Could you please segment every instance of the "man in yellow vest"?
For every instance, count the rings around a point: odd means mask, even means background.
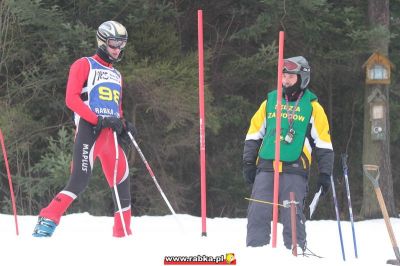
[[[306,245],[305,216],[303,212],[305,198],[308,191],[308,185],[309,171],[313,152],[318,163],[319,174],[318,179],[318,188],[322,191],[322,195],[328,193],[330,186],[330,178],[333,168],[334,155],[329,130],[329,124],[323,108],[317,100],[316,96],[308,87],[310,80],[310,67],[306,59],[301,56],[284,59],[282,82],[283,89],[281,117],[281,132],[279,178],[279,203],[289,199],[289,192],[295,192],[297,207],[297,238],[299,246],[304,252]],[[245,142],[243,156],[243,172],[246,182],[252,186],[252,199],[273,202],[274,172],[273,161],[275,157],[276,110],[277,100],[277,90],[272,90],[252,118]],[[251,201],[248,208],[247,220],[248,218],[246,245],[255,247],[269,244],[270,237],[273,205]],[[280,218],[283,225],[283,237],[285,248],[292,249],[290,208],[280,208]]]

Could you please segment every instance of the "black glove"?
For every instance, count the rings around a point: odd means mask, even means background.
[[[319,188],[322,188],[321,196],[325,195],[330,189],[331,185],[331,182],[330,175],[324,173],[320,173],[319,176],[317,186],[319,191]]]
[[[128,121],[124,120],[124,124],[125,124],[124,130],[127,134],[129,131],[132,135],[133,136],[137,135],[136,134],[136,127],[135,129],[134,124]]]
[[[136,133],[136,130],[133,124],[133,123],[130,122],[123,119],[123,123],[124,127],[121,134],[119,136],[119,142],[123,144],[125,146],[129,148],[131,146],[132,142],[129,135],[128,134],[129,131],[132,135],[134,137]]]
[[[243,176],[245,180],[245,181],[248,185],[252,185],[254,183],[256,175],[257,170],[257,166],[253,163],[248,162],[244,162],[243,165]]]
[[[98,119],[97,125],[93,127],[93,131],[96,139],[98,136],[103,128],[110,128],[114,131],[119,135],[120,135],[123,129],[123,124],[121,120],[121,119],[114,117],[105,117],[99,116]]]
[[[122,120],[116,117],[104,117],[102,123],[102,127],[105,128],[110,128],[114,131],[119,135],[122,133],[123,129],[123,125]]]
[[[93,128],[93,132],[94,134],[96,140],[101,131],[102,127],[102,125],[103,117],[99,116],[98,116],[98,120],[96,125]]]

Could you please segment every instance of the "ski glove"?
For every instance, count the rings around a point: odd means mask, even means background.
[[[129,131],[132,135],[133,136],[137,135],[136,134],[136,127],[135,129],[134,124],[126,120],[123,121],[125,125],[124,128],[124,130],[127,134]]]
[[[124,128],[122,132],[119,137],[119,142],[123,144],[125,146],[129,148],[131,146],[132,142],[129,135],[128,134],[129,131],[132,135],[134,137],[136,133],[136,130],[133,124],[133,123],[130,122],[123,119]]]
[[[119,135],[122,133],[123,127],[123,125],[122,120],[116,117],[105,117],[99,116],[98,119],[96,126],[94,126],[93,130],[95,137],[96,138],[97,138],[103,128],[110,128],[114,131]]]
[[[329,190],[331,186],[331,182],[330,175],[324,173],[320,173],[319,176],[318,180],[318,184],[317,186],[319,191],[319,188],[322,188],[321,196],[325,195]]]
[[[249,185],[253,185],[253,183],[254,183],[257,171],[257,166],[253,163],[248,162],[244,162],[243,165],[243,175],[245,182]]]

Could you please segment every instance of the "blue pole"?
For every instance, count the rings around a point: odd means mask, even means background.
[[[332,191],[335,208],[336,215],[338,226],[339,233],[340,239],[341,248],[343,260],[345,261],[345,254],[343,242],[341,227],[340,223],[340,219],[338,207],[336,194],[335,190],[335,186],[333,178],[333,175],[331,175],[331,181]]]
[[[352,231],[353,243],[355,255],[356,258],[358,258],[357,249],[356,237],[355,232],[354,222],[352,208],[350,192],[349,186],[348,175],[347,158],[347,154],[343,154],[341,155],[342,159],[342,163],[345,180],[346,186],[346,190],[348,203],[349,209],[349,214],[351,223]]]

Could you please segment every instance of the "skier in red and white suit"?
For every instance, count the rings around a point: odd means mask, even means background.
[[[55,196],[48,206],[40,210],[39,219],[32,236],[39,237],[51,237],[62,216],[77,196],[85,190],[92,172],[93,164],[96,158],[100,159],[103,171],[110,187],[114,187],[114,169],[116,161],[116,152],[114,136],[115,131],[120,139],[130,141],[127,132],[134,134],[135,129],[132,124],[122,119],[123,115],[121,103],[122,95],[122,78],[120,73],[113,67],[113,63],[120,60],[128,37],[125,27],[116,21],[108,21],[101,24],[97,32],[98,48],[96,54],[91,57],[80,58],[71,65],[67,84],[66,97],[66,105],[74,112],[76,128],[76,132],[73,151],[73,159],[69,181],[65,188]],[[124,231],[114,189],[112,190],[115,208],[113,232],[113,236],[120,237],[131,234],[130,224],[131,214],[131,203],[129,179],[129,169],[125,153],[119,144],[118,146],[119,156],[116,179],[117,189],[126,231]]]

